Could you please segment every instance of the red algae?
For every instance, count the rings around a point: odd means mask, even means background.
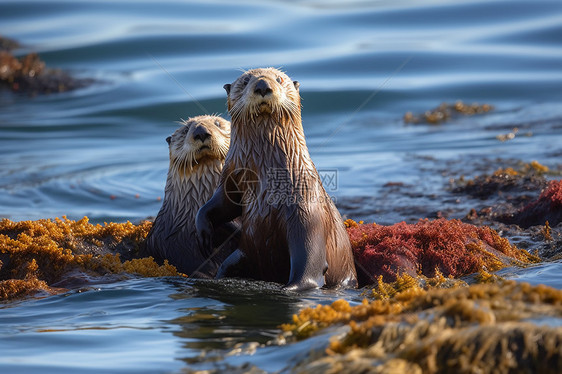
[[[415,224],[399,223],[389,226],[347,223],[348,231],[356,261],[361,284],[373,284],[380,274],[385,282],[393,282],[399,274],[421,275],[432,278],[439,273],[447,277],[458,277],[477,272],[482,269],[494,271],[513,263],[522,263],[537,262],[541,260],[511,245],[507,239],[501,238],[496,231],[488,227],[479,227],[456,220],[437,219],[432,221],[425,219]]]
[[[548,220],[550,225],[555,226],[562,221],[562,180],[553,180],[555,181],[550,181],[547,187],[540,195],[537,200],[530,203],[523,208],[509,219],[508,218],[509,223],[515,223],[525,228],[536,225],[545,225]]]
[[[151,222],[145,222],[135,225],[129,222],[123,223],[90,224],[87,217],[77,221],[70,220],[63,216],[63,220],[58,218],[16,222],[6,219],[0,220],[0,301],[28,295],[40,290],[50,291],[50,285],[61,280],[65,274],[77,269],[99,275],[109,273],[127,273],[145,276],[173,276],[182,275],[166,262],[162,265],[158,265],[153,258],[133,259],[121,262],[119,250],[129,255],[139,253],[139,249],[150,230]]]

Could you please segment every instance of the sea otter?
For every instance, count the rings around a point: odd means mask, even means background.
[[[196,218],[196,228],[203,246],[209,253],[215,228],[240,216],[242,226],[239,248],[232,256],[241,257],[245,275],[257,279],[282,283],[290,290],[301,290],[318,287],[357,287],[357,277],[349,239],[341,217],[333,202],[323,187],[318,173],[309,155],[302,126],[299,83],[290,79],[285,73],[273,68],[260,68],[245,72],[232,84],[225,85],[229,112],[232,118],[231,144],[218,186],[213,196],[199,211]]]
[[[169,167],[163,204],[147,237],[143,254],[152,256],[159,261],[166,259],[180,271],[194,277],[214,277],[218,267],[223,261],[236,247],[236,228],[230,223],[215,230],[213,251],[202,252],[196,237],[195,218],[198,210],[212,195],[218,183],[230,142],[230,123],[221,117],[205,115],[191,118],[181,121],[182,126],[166,139],[169,145]]]

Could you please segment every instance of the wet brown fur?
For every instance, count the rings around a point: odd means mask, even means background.
[[[160,261],[166,259],[180,271],[195,277],[213,277],[222,261],[231,253],[235,244],[227,242],[220,251],[207,261],[209,257],[200,250],[194,222],[198,210],[212,195],[218,183],[230,142],[230,123],[222,118],[215,116],[198,116],[181,122],[181,126],[168,139],[170,160],[163,204],[156,218],[146,241],[146,255],[151,255]],[[218,231],[217,236],[225,235],[216,240],[221,243],[228,237],[228,233]],[[194,137],[199,132],[207,133],[208,137],[203,141]]]
[[[304,278],[315,278],[318,268],[327,267],[324,279],[316,283],[321,286],[324,281],[326,286],[356,286],[356,273],[349,240],[342,219],[333,202],[323,187],[318,173],[310,157],[305,140],[301,119],[301,108],[298,82],[294,82],[285,74],[275,68],[249,70],[243,74],[231,85],[224,86],[229,91],[228,108],[232,118],[232,140],[219,185],[226,191],[241,190],[239,202],[242,224],[240,250],[244,253],[249,275],[258,279],[283,283],[291,282],[293,261],[322,261],[326,264],[311,264],[315,274],[305,270]],[[263,98],[255,94],[255,88],[258,80],[265,80],[273,92]],[[306,254],[297,253],[296,259],[291,259],[291,240],[300,241],[296,247],[306,248]],[[303,282],[297,289],[314,287],[314,282]],[[279,177],[286,186],[282,187],[271,185],[279,182]],[[281,173],[276,177],[271,175],[272,171]],[[319,273],[322,278],[322,268]]]

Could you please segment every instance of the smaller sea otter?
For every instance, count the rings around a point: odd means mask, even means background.
[[[166,259],[180,271],[194,277],[214,277],[218,268],[223,261],[236,247],[236,228],[232,223],[221,226],[213,238],[213,252],[205,255],[199,248],[195,226],[195,218],[198,211],[212,195],[218,183],[230,142],[230,123],[221,117],[205,115],[182,120],[182,126],[166,139],[169,145],[169,154],[170,160],[163,204],[146,239],[145,255],[152,256],[158,261]]]

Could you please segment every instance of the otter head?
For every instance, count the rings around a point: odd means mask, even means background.
[[[300,106],[299,85],[298,81],[293,81],[284,73],[274,68],[259,68],[247,71],[240,76],[235,82],[224,86],[228,96],[228,108],[233,120],[234,121],[241,120],[245,122],[255,122],[258,117],[273,117],[277,120],[300,117]]]
[[[169,145],[170,163],[170,171],[182,177],[187,177],[197,168],[205,165],[218,162],[223,163],[229,148],[230,140],[230,123],[221,117],[205,115],[191,118],[181,121],[182,126],[166,139]]]

